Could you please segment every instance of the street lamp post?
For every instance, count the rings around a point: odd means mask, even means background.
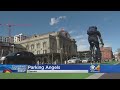
[[[53,63],[53,51],[52,53],[52,65]]]
[[[60,50],[60,55],[61,63],[62,65],[62,47]]]
[[[1,58],[3,55],[3,48],[1,52]]]
[[[13,47],[13,54],[14,52],[14,45],[10,45]]]
[[[66,56],[67,58],[66,63],[67,65],[68,57],[68,53],[66,51]]]

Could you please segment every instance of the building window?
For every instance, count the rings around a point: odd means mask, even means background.
[[[37,48],[40,48],[40,43],[37,43]]]
[[[43,54],[46,54],[47,52],[47,50],[43,50]]]
[[[56,48],[56,43],[54,42],[53,41],[52,46],[53,49]]]
[[[31,47],[31,49],[34,49],[34,44],[32,44]]]
[[[45,50],[43,50],[43,54],[45,54]]]
[[[40,54],[40,50],[39,51],[38,49],[37,54]]]
[[[29,45],[26,45],[26,49],[29,50]]]
[[[45,50],[45,53],[47,53],[47,50]]]
[[[43,42],[43,48],[47,47],[46,46],[46,42]]]

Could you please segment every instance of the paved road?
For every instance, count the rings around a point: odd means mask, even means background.
[[[108,74],[105,74],[98,78],[99,79],[120,79],[120,73],[112,73]]]
[[[107,73],[98,78],[99,79],[120,79],[120,73],[108,73],[110,74]],[[119,64],[120,66],[120,63]]]

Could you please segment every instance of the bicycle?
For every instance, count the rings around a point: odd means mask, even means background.
[[[95,62],[101,63],[101,58],[98,60],[96,46],[95,48],[95,44],[96,43],[92,42],[94,46],[93,47],[93,48],[91,52],[91,60],[92,58],[91,62],[92,60],[91,64],[95,63],[93,62],[97,63]],[[101,44],[101,43],[100,42],[100,44]],[[102,47],[103,47],[103,46],[102,45]],[[100,53],[101,55],[101,52]],[[101,56],[100,55],[100,57],[101,57]]]

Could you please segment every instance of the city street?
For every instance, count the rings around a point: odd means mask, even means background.
[[[106,73],[105,74],[98,78],[99,79],[120,79],[120,73],[108,73],[110,74]],[[119,62],[119,64],[120,64],[120,63]]]
[[[96,73],[86,78],[87,79],[120,79],[120,73]],[[110,65],[110,63],[113,64],[118,65],[119,64],[120,65],[119,61],[118,63],[113,62],[109,62]]]
[[[120,73],[111,73],[109,74],[105,74],[103,75],[99,78],[97,79],[120,79]]]

